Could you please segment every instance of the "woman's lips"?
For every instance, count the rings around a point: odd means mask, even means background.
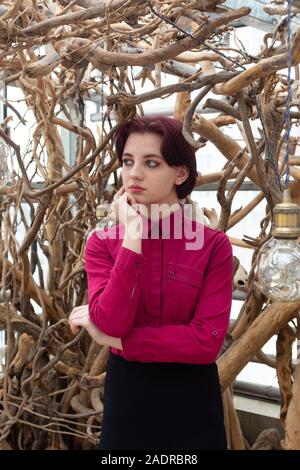
[[[129,189],[133,192],[141,192],[145,190],[144,188],[132,187]]]

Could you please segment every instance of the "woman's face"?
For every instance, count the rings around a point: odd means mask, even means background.
[[[175,190],[176,186],[181,184],[187,179],[189,170],[186,166],[175,167],[171,167],[167,164],[162,155],[160,150],[162,142],[162,137],[154,133],[146,132],[144,133],[134,133],[130,134],[125,144],[122,157],[122,177],[125,190],[133,196],[137,203],[143,204],[148,207],[151,204],[160,204],[165,203],[169,204],[178,203],[179,200]],[[142,190],[135,190],[132,186],[137,185],[143,188]]]

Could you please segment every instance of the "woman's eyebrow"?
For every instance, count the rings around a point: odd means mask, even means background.
[[[163,159],[160,155],[156,154],[148,154],[144,155],[144,158],[154,157],[158,158]],[[122,154],[124,155],[122,156],[128,156],[134,158],[133,155],[127,152],[126,152]]]

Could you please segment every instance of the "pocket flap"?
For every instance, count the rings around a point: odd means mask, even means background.
[[[192,267],[180,264],[170,262],[168,265],[168,274],[167,272],[168,279],[172,279],[174,280],[183,282],[197,287],[201,287],[202,283],[203,272],[199,270]]]

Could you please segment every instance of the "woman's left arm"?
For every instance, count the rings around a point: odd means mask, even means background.
[[[109,346],[122,350],[122,345],[121,338],[118,338],[110,336],[101,331],[90,319],[89,313],[89,309],[88,305],[82,305],[74,308],[69,317],[69,322],[71,330],[75,334],[79,333],[81,327],[85,328],[94,341],[99,344]]]

